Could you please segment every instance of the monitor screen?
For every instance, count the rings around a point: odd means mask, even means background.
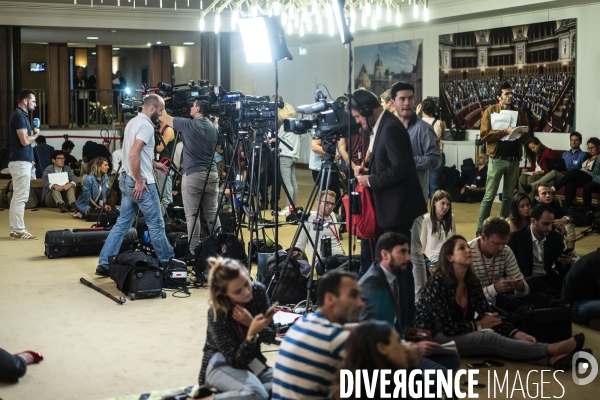
[[[31,62],[30,65],[30,72],[46,72],[46,69],[45,62]]]

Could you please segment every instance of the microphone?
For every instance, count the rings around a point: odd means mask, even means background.
[[[161,158],[160,163],[167,167],[167,168],[171,170],[177,174],[181,176],[181,175],[180,171],[175,168],[175,167],[171,165],[171,160],[166,157],[162,157],[164,158]]]
[[[39,128],[40,126],[40,119],[38,118],[33,118],[32,124],[33,128]]]

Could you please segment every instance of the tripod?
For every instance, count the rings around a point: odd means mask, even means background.
[[[324,147],[328,150],[323,156],[323,162],[316,181],[309,197],[306,208],[301,214],[298,228],[291,243],[290,248],[294,248],[303,229],[313,249],[311,268],[308,276],[307,291],[307,303],[306,312],[308,312],[308,306],[311,292],[313,288],[313,279],[316,262],[323,264],[322,260],[318,252],[319,236],[324,227],[324,219],[326,204],[325,202],[318,203],[318,207],[322,205],[321,210],[317,210],[317,217],[313,222],[316,233],[314,240],[311,236],[305,223],[308,219],[315,201],[319,198],[322,192],[328,188],[330,183],[333,160],[335,156],[335,146],[328,145]],[[292,251],[289,251],[283,263],[283,272],[279,272],[279,257],[277,256],[277,267],[272,276],[267,292],[273,287],[271,294],[271,302],[273,298],[281,281],[279,275],[281,273],[286,274],[285,269],[291,257]]]

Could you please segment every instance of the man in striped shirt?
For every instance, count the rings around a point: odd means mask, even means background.
[[[329,396],[334,378],[341,361],[345,343],[350,333],[342,324],[358,321],[359,314],[364,304],[360,296],[360,288],[355,274],[336,270],[328,273],[319,280],[317,290],[318,310],[297,320],[287,333],[280,347],[273,373],[272,399],[323,399]]]
[[[506,312],[519,312],[525,305],[532,305],[536,308],[542,308],[550,306],[553,298],[542,293],[530,294],[530,289],[521,272],[512,250],[507,245],[510,233],[510,226],[505,219],[498,217],[489,217],[483,223],[481,236],[469,242],[473,259],[473,266],[482,285],[484,294],[489,302]]]

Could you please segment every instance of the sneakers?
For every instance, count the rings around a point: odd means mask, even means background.
[[[61,213],[66,213],[67,211],[67,207],[65,203],[63,202],[58,205],[59,208]]]
[[[11,232],[11,238],[14,240],[38,240],[38,236],[34,236],[30,233],[26,231],[18,233],[14,232]]]
[[[68,209],[69,212],[71,213],[75,213],[77,212],[76,205],[75,203],[70,203]]]
[[[103,277],[109,277],[109,269],[101,265],[98,265],[95,272],[95,275]]]

